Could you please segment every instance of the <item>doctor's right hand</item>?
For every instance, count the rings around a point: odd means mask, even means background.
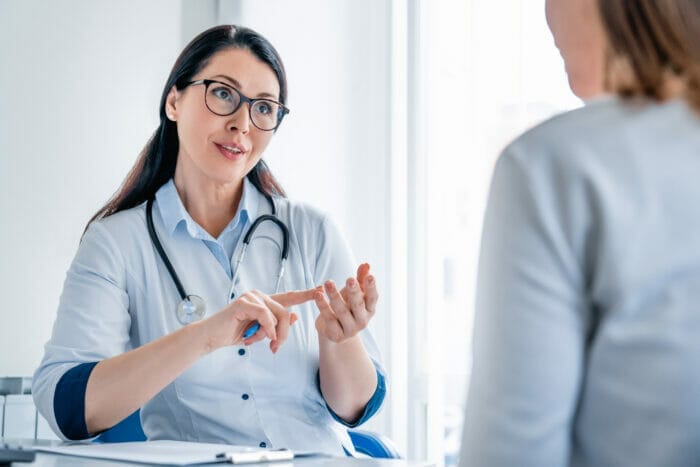
[[[318,289],[287,292],[270,296],[256,290],[245,293],[212,316],[198,323],[204,328],[207,336],[207,348],[209,352],[224,346],[244,344],[249,345],[266,338],[270,339],[270,348],[275,354],[287,338],[290,327],[297,316],[289,312],[286,308],[304,303],[313,299],[314,294]],[[260,323],[260,329],[252,336],[247,339],[242,338],[245,331],[255,322]]]

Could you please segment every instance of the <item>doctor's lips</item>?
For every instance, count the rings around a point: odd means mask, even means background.
[[[226,157],[230,159],[238,159],[246,153],[247,149],[241,144],[233,142],[233,143],[224,144],[214,143],[222,154]]]

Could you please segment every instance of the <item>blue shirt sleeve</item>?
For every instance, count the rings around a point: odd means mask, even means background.
[[[348,428],[354,428],[364,423],[377,413],[381,407],[386,395],[386,377],[380,369],[378,365],[375,362],[375,367],[377,374],[377,386],[373,395],[367,403],[361,416],[356,421],[349,423],[340,417],[326,404],[326,408],[334,419]],[[320,392],[320,373],[317,373],[317,384]]]
[[[61,431],[68,439],[75,440],[87,439],[91,437],[87,430],[85,419],[85,395],[87,383],[90,375],[95,366],[99,362],[89,362],[77,365],[66,372],[59,381],[56,387],[54,395],[54,410],[56,421]]]

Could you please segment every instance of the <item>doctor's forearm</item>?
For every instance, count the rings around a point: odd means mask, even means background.
[[[193,364],[197,360],[211,350],[206,333],[202,322],[190,324],[171,334],[126,353],[98,362],[89,377],[85,394],[85,416],[88,433],[94,434],[111,427],[142,406]]]
[[[345,421],[353,422],[361,416],[366,405],[376,390],[377,382],[377,374],[373,363],[365,349],[359,335],[339,344],[331,341],[323,336],[319,336],[320,352],[320,385],[324,398],[332,410]]]

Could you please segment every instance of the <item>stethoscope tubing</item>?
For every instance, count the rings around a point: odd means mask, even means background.
[[[244,237],[241,252],[235,266],[235,271],[231,282],[235,285],[242,262],[246,255],[246,252],[256,230],[263,222],[268,221],[272,222],[279,227],[283,237],[283,245],[280,260],[280,268],[278,272],[275,288],[275,293],[278,292],[285,271],[285,267],[289,252],[289,231],[285,223],[277,217],[275,204],[271,196],[265,195],[271,207],[272,214],[263,214],[256,219],[248,230]],[[160,241],[154,226],[153,220],[152,209],[154,198],[148,198],[146,209],[146,216],[148,232],[152,242],[158,254],[163,262],[177,289],[182,301],[178,306],[190,302],[190,298],[199,300],[204,308],[204,303],[201,298],[193,295],[188,295],[166,253]],[[246,338],[251,337],[259,329],[260,325],[256,322],[247,329],[243,337]],[[182,322],[178,313],[176,314],[183,325],[189,323]],[[201,313],[205,313],[202,308]]]
[[[147,201],[147,213],[146,217],[149,234],[152,242],[176,286],[182,300],[186,300],[188,298],[184,288],[167,255],[164,250],[154,227],[152,213],[153,200],[152,198]]]

